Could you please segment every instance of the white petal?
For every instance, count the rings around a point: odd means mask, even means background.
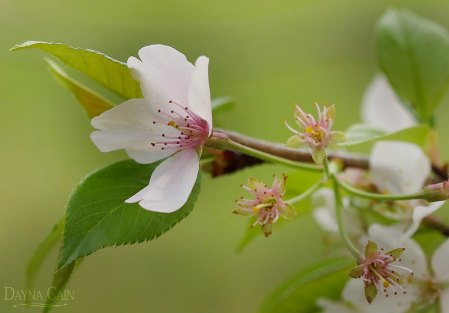
[[[174,153],[174,150],[161,150],[161,148],[153,147],[150,143],[164,140],[161,134],[174,135],[178,133],[174,128],[161,124],[153,124],[153,121],[164,121],[165,116],[159,114],[148,103],[145,99],[131,99],[105,112],[91,121],[92,126],[100,130],[92,133],[91,138],[100,151],[105,152],[122,149],[126,149],[131,158],[140,163],[151,163],[166,157]]]
[[[449,239],[448,239],[436,250],[433,256],[431,261],[432,267],[434,271],[436,279],[441,282],[448,282],[449,280]]]
[[[377,187],[384,191],[388,191],[393,194],[398,194],[413,193],[419,191],[422,187],[431,170],[431,163],[420,147],[412,143],[397,141],[378,141],[372,149],[370,156],[370,168],[372,172],[373,180]]]
[[[127,64],[134,79],[140,82],[142,93],[146,99],[150,101],[152,105],[156,105],[166,104],[171,100],[176,102],[186,107],[188,103],[188,91],[190,84],[194,67],[186,58],[183,54],[171,47],[162,45],[152,45],[141,48],[138,54],[142,61],[134,57],[129,58]]]
[[[322,310],[322,313],[347,313],[356,312],[353,310],[343,303],[334,301],[327,299],[323,298],[319,298],[316,303]]]
[[[406,248],[401,258],[401,261],[394,264],[395,265],[403,266],[410,269],[414,272],[414,277],[419,279],[428,278],[429,276],[427,269],[427,264],[424,252],[418,244],[412,239],[406,239],[402,242],[401,242],[403,234],[401,227],[397,227],[396,225],[390,226],[383,226],[376,224],[372,224],[368,230],[368,238],[362,238],[360,242],[362,245],[366,245],[368,239],[377,243],[379,248],[383,248],[385,252],[391,250],[398,248]],[[397,270],[406,277],[409,272],[402,270]]]
[[[411,127],[417,124],[416,120],[409,111],[400,101],[389,84],[385,76],[381,74],[377,74],[367,88],[363,97],[361,111],[362,115],[362,119],[365,123],[383,130],[394,132],[406,128]]]
[[[421,205],[414,208],[413,212],[412,223],[406,232],[403,237],[403,240],[407,239],[405,238],[410,238],[418,229],[423,219],[427,216],[433,213],[441,207],[445,202],[446,201],[438,201],[440,202],[435,202],[431,203],[427,206],[423,206]]]
[[[350,279],[344,288],[342,294],[343,299],[352,303],[364,313],[402,313],[408,311],[412,304],[412,302],[417,300],[417,298],[414,294],[417,289],[414,285],[405,285],[406,294],[400,293],[394,296],[392,289],[386,291],[390,297],[386,297],[382,292],[378,292],[377,296],[374,301],[370,304],[367,301],[364,294],[364,285],[362,279]]]
[[[313,210],[313,215],[316,221],[323,230],[330,232],[338,232],[339,228],[334,214],[326,207],[320,207]]]
[[[212,120],[211,101],[209,84],[208,75],[208,66],[209,60],[206,56],[202,56],[197,59],[195,65],[195,69],[192,74],[191,84],[188,92],[189,106],[190,109],[208,123],[209,127],[209,136],[212,131]]]
[[[152,174],[149,185],[144,189],[126,201],[128,203],[133,203],[139,201],[139,204],[145,209],[156,212],[169,213],[173,212],[181,208],[186,202],[191,192],[196,180],[198,174],[199,166],[198,156],[195,149],[191,148],[180,152],[169,158],[159,165]]]
[[[449,290],[447,287],[445,290],[444,288],[440,295],[440,301],[441,313],[449,313]]]
[[[313,193],[311,197],[312,206],[315,207],[325,207],[329,208],[330,211],[334,211],[335,202],[334,193],[332,189],[325,187],[324,187]]]

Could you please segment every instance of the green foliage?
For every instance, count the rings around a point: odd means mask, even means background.
[[[324,297],[330,299],[335,299],[339,297],[341,292],[349,277],[348,273],[355,264],[354,259],[331,259],[319,264],[316,264],[300,272],[295,275],[272,292],[259,309],[259,313],[313,313],[321,311],[316,305],[317,298]]]
[[[37,48],[46,51],[64,62],[68,66],[82,73],[112,92],[125,99],[138,98],[142,98],[142,96],[139,83],[133,79],[126,64],[109,57],[99,52],[87,49],[75,48],[59,43],[52,43],[33,41],[28,41],[14,46],[11,51],[33,48]]]
[[[61,239],[63,235],[65,216],[63,216],[59,222],[55,224],[53,228],[40,244],[32,257],[29,261],[26,268],[25,282],[26,290],[34,290],[34,283],[39,270],[45,260],[48,256],[51,251]],[[25,298],[26,303],[30,303],[31,299],[26,297]]]
[[[395,8],[387,11],[379,22],[376,35],[378,60],[381,68],[388,78],[391,85],[399,96],[407,101],[425,123],[429,123],[435,109],[449,83],[449,34],[444,28],[434,22],[430,21],[402,8]]]
[[[369,125],[363,124],[355,124],[348,129],[345,133],[349,141],[337,145],[349,148],[355,148],[355,149],[363,152],[368,151],[376,141],[383,140],[390,140],[405,141],[413,143],[425,148],[426,146],[430,129],[425,125],[418,125],[392,133],[388,133],[382,130],[377,129]]]
[[[90,119],[91,118],[98,116],[104,112],[112,108],[114,104],[94,91],[70,77],[68,75],[65,71],[54,62],[50,59],[46,59],[46,62],[50,65],[50,70],[54,77],[65,87],[74,94],[87,113]]]
[[[48,313],[59,299],[58,298],[59,292],[63,292],[68,283],[68,282],[72,275],[79,267],[84,259],[82,258],[76,260],[64,268],[54,274],[51,287],[54,287],[49,290],[48,299],[46,305],[42,313]]]
[[[167,232],[191,212],[200,190],[201,178],[201,172],[198,173],[198,177],[191,194],[185,205],[175,212],[167,214],[148,211],[140,207],[138,203],[130,204],[123,202],[148,185],[149,180],[154,170],[160,162],[144,165],[138,163],[132,160],[125,160],[105,167],[87,176],[75,189],[68,202],[66,224],[64,234],[64,243],[57,269],[59,270],[67,266],[74,260],[88,255],[102,248],[143,242],[152,240]]]
[[[287,181],[287,190],[284,199],[290,199],[302,193],[314,185],[322,177],[322,173],[318,173],[300,170],[293,173],[289,174]],[[264,236],[261,230],[259,225],[253,228],[250,227],[255,223],[255,218],[248,217],[248,220],[244,235],[237,247],[237,252],[242,252],[255,238]],[[312,208],[308,197],[301,201],[294,204],[297,214],[294,219],[304,216],[310,213]],[[277,230],[287,223],[292,223],[292,220],[288,220],[280,217],[273,226],[273,234],[270,236],[275,236]]]

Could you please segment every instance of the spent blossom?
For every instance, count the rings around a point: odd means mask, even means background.
[[[298,105],[294,105],[295,109],[294,116],[297,124],[304,132],[302,133],[295,130],[284,120],[284,122],[288,129],[292,131],[295,135],[289,138],[286,144],[286,147],[294,149],[304,148],[308,146],[312,149],[312,156],[315,163],[322,164],[324,158],[326,154],[326,149],[328,145],[341,143],[347,141],[347,139],[342,131],[331,131],[331,128],[335,119],[335,105],[330,106],[328,109],[325,104],[322,112],[317,103],[314,103],[318,111],[318,120],[315,120],[311,114],[306,114]]]
[[[129,58],[127,64],[134,79],[139,81],[144,99],[131,99],[107,111],[92,120],[92,126],[100,130],[91,133],[91,138],[100,151],[105,152],[124,149],[132,159],[144,165],[168,158],[157,166],[151,177],[149,185],[130,198],[125,202],[130,203],[139,202],[140,206],[151,211],[169,213],[177,210],[185,204],[197,178],[202,147],[212,131],[212,119],[210,93],[208,79],[208,58],[201,55],[193,66],[183,54],[168,46],[160,45],[150,45],[139,50],[140,60],[134,57]]]
[[[257,216],[257,221],[251,226],[254,227],[258,224],[260,224],[263,232],[267,238],[272,232],[272,226],[278,219],[280,215],[287,219],[291,219],[296,213],[294,208],[289,202],[282,200],[286,190],[286,182],[287,176],[283,174],[283,177],[278,179],[275,175],[271,188],[259,180],[252,177],[249,177],[246,185],[241,185],[241,187],[249,191],[253,195],[255,196],[255,199],[246,199],[242,197],[240,200],[236,200],[237,204],[237,207],[233,213],[249,217],[252,216]]]
[[[368,241],[365,251],[363,262],[351,271],[349,275],[354,278],[360,278],[363,280],[365,289],[365,297],[370,304],[375,298],[378,291],[384,293],[388,296],[386,289],[390,286],[396,296],[398,291],[406,293],[401,284],[403,284],[402,279],[400,274],[395,271],[398,269],[406,270],[414,274],[411,270],[402,266],[391,264],[399,259],[406,248],[398,248],[384,253],[379,251],[376,242]]]

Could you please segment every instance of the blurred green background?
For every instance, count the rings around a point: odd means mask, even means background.
[[[275,0],[182,1],[142,0],[115,1],[107,0],[0,0],[0,84],[1,148],[0,163],[1,182],[0,203],[0,312],[25,312],[25,308],[13,308],[13,301],[4,301],[4,286],[23,290],[24,270],[27,261],[38,244],[64,212],[64,207],[73,187],[87,174],[97,168],[127,157],[124,152],[100,153],[88,137],[93,128],[73,96],[54,81],[42,59],[44,53],[37,50],[8,52],[13,45],[28,40],[52,41],[96,50],[123,61],[146,45],[160,43],[172,46],[185,54],[192,63],[200,54],[210,57],[210,82],[212,97],[234,95],[236,103],[232,110],[224,110],[213,120],[217,126],[283,143],[291,133],[282,125],[282,118],[291,118],[293,102],[313,110],[312,102],[337,103],[337,128],[345,129],[352,123],[359,121],[359,105],[364,89],[376,72],[373,37],[375,23],[388,6],[400,4],[449,28],[449,1],[414,0],[392,1],[332,0],[297,1]],[[253,312],[273,288],[298,270],[325,258],[322,233],[311,217],[297,219],[274,231],[270,238],[258,238],[240,254],[234,252],[247,224],[245,219],[231,214],[235,199],[244,193],[239,187],[249,174],[265,179],[288,169],[274,166],[262,166],[216,180],[206,177],[195,210],[187,219],[156,241],[132,246],[104,249],[88,257],[67,288],[75,291],[75,298],[66,308],[54,308],[55,312]],[[437,113],[442,155],[449,159],[448,135],[449,101],[447,96]],[[57,254],[56,249],[38,277],[37,290],[46,290],[50,285]],[[37,312],[42,309],[30,308],[28,312]]]

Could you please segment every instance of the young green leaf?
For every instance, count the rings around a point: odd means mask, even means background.
[[[185,205],[173,213],[159,213],[148,211],[140,207],[138,203],[130,204],[123,202],[148,185],[149,180],[154,170],[160,162],[144,165],[131,160],[126,160],[105,167],[89,175],[76,187],[69,200],[68,205],[63,247],[57,269],[62,269],[74,260],[88,255],[102,248],[143,242],[153,240],[171,229],[191,212],[200,190],[201,178],[201,172],[198,173],[197,179],[190,196]]]
[[[59,292],[63,292],[68,283],[68,282],[72,275],[79,267],[84,259],[82,258],[76,260],[70,264],[66,267],[55,273],[54,274],[52,284],[50,289],[48,290],[47,301],[44,308],[43,313],[48,313],[54,307],[56,302],[62,298],[60,297],[65,295]]]
[[[65,218],[65,214],[59,222],[55,224],[53,228],[50,232],[39,245],[31,259],[29,261],[26,268],[25,282],[26,290],[33,290],[35,280],[39,270],[43,263],[50,253],[53,248],[59,243],[63,235],[64,224]],[[31,299],[30,297],[25,297],[25,302],[30,303]]]
[[[104,112],[112,108],[114,104],[94,91],[70,77],[68,75],[64,70],[51,60],[46,58],[46,62],[49,64],[51,72],[58,81],[65,87],[74,94],[87,113],[90,119],[91,118],[98,116]]]
[[[68,66],[82,73],[106,88],[124,99],[142,98],[142,96],[139,83],[133,79],[126,64],[118,61],[99,52],[87,49],[79,48],[75,48],[59,43],[52,43],[33,41],[28,41],[14,46],[11,51],[33,48],[37,48],[45,51],[60,59]]]
[[[449,34],[442,26],[402,8],[395,8],[387,11],[379,22],[376,35],[378,60],[381,68],[388,78],[391,85],[399,96],[407,100],[424,122],[429,122],[433,113],[449,83]]]
[[[332,259],[312,266],[298,273],[272,292],[264,302],[259,310],[260,313],[312,313],[320,311],[316,304],[317,299],[322,297],[330,299],[335,299],[339,297],[344,286],[349,278],[348,274],[355,263],[353,259]]]
[[[233,98],[230,96],[225,96],[223,97],[212,99],[211,104],[212,111],[214,111],[220,108],[223,108],[229,106],[233,104]]]
[[[348,129],[345,134],[349,141],[337,145],[340,146],[349,147],[358,145],[369,146],[380,140],[390,140],[405,141],[417,144],[422,147],[425,147],[427,142],[428,136],[430,130],[428,126],[424,125],[418,125],[392,133],[388,133],[382,130],[377,129],[369,125],[363,124],[355,124]]]

